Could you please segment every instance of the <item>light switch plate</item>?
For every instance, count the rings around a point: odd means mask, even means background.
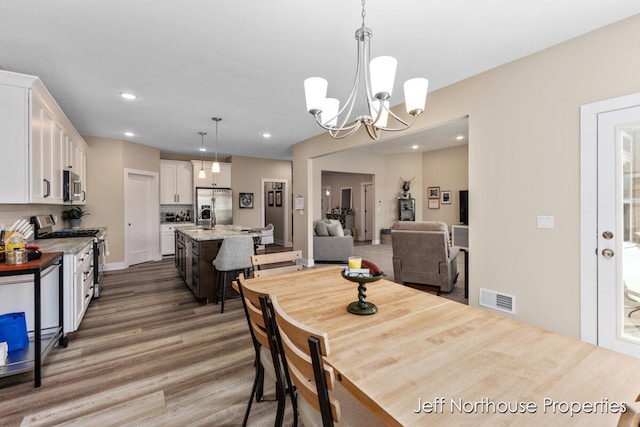
[[[553,216],[543,215],[538,215],[537,218],[537,227],[540,228],[554,228],[554,218]]]

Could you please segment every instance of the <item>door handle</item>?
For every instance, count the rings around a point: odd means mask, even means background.
[[[608,248],[602,250],[602,255],[606,258],[613,258],[615,254],[613,250]]]

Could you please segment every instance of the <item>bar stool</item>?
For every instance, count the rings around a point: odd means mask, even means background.
[[[217,272],[217,286],[219,299],[221,302],[221,313],[224,313],[224,308],[226,293],[227,273],[232,272],[236,273],[235,280],[238,272],[248,270],[252,268],[251,257],[254,253],[254,247],[253,238],[248,235],[240,235],[236,236],[230,236],[225,238],[216,257],[213,261],[213,265]]]

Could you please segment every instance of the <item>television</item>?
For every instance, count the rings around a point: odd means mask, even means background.
[[[468,190],[459,190],[459,219],[462,224],[468,225]]]

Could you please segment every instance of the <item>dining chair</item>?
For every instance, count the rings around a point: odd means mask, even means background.
[[[326,332],[319,331],[300,323],[286,314],[278,304],[275,296],[269,301],[265,295],[260,297],[263,309],[271,318],[266,321],[274,323],[278,332],[276,336],[285,356],[291,378],[298,394],[303,399],[298,399],[298,413],[305,427],[321,426],[325,427],[340,426],[363,426],[370,427],[386,425],[338,382],[333,368],[323,363],[323,358],[329,355],[329,340]]]
[[[217,273],[217,289],[218,299],[221,304],[221,313],[224,313],[224,308],[226,296],[227,280],[227,273],[233,272],[234,273],[250,270],[252,268],[250,257],[255,254],[254,249],[253,237],[248,235],[240,235],[236,236],[225,237],[216,257],[213,261],[213,265]]]
[[[300,271],[304,268],[300,263],[302,256],[302,251],[298,250],[299,251],[290,251],[280,252],[251,256],[251,263],[253,267],[253,273],[255,278],[260,278],[280,274]]]
[[[245,276],[241,273],[238,278],[233,284],[234,288],[240,293],[253,342],[255,351],[255,362],[256,374],[243,421],[243,426],[247,425],[248,420],[254,397],[258,402],[262,400],[262,389],[265,377],[275,382],[276,399],[278,403],[275,422],[275,426],[281,426],[283,422],[287,394],[291,400],[294,418],[294,426],[297,426],[297,405],[295,393],[285,360],[281,357],[282,351],[279,345],[279,340],[275,335],[275,329],[267,320],[261,307],[260,298],[268,298],[268,292],[246,286]]]
[[[617,427],[640,427],[640,402],[633,402],[631,403],[626,403],[626,411],[623,413],[621,415],[618,422]]]

